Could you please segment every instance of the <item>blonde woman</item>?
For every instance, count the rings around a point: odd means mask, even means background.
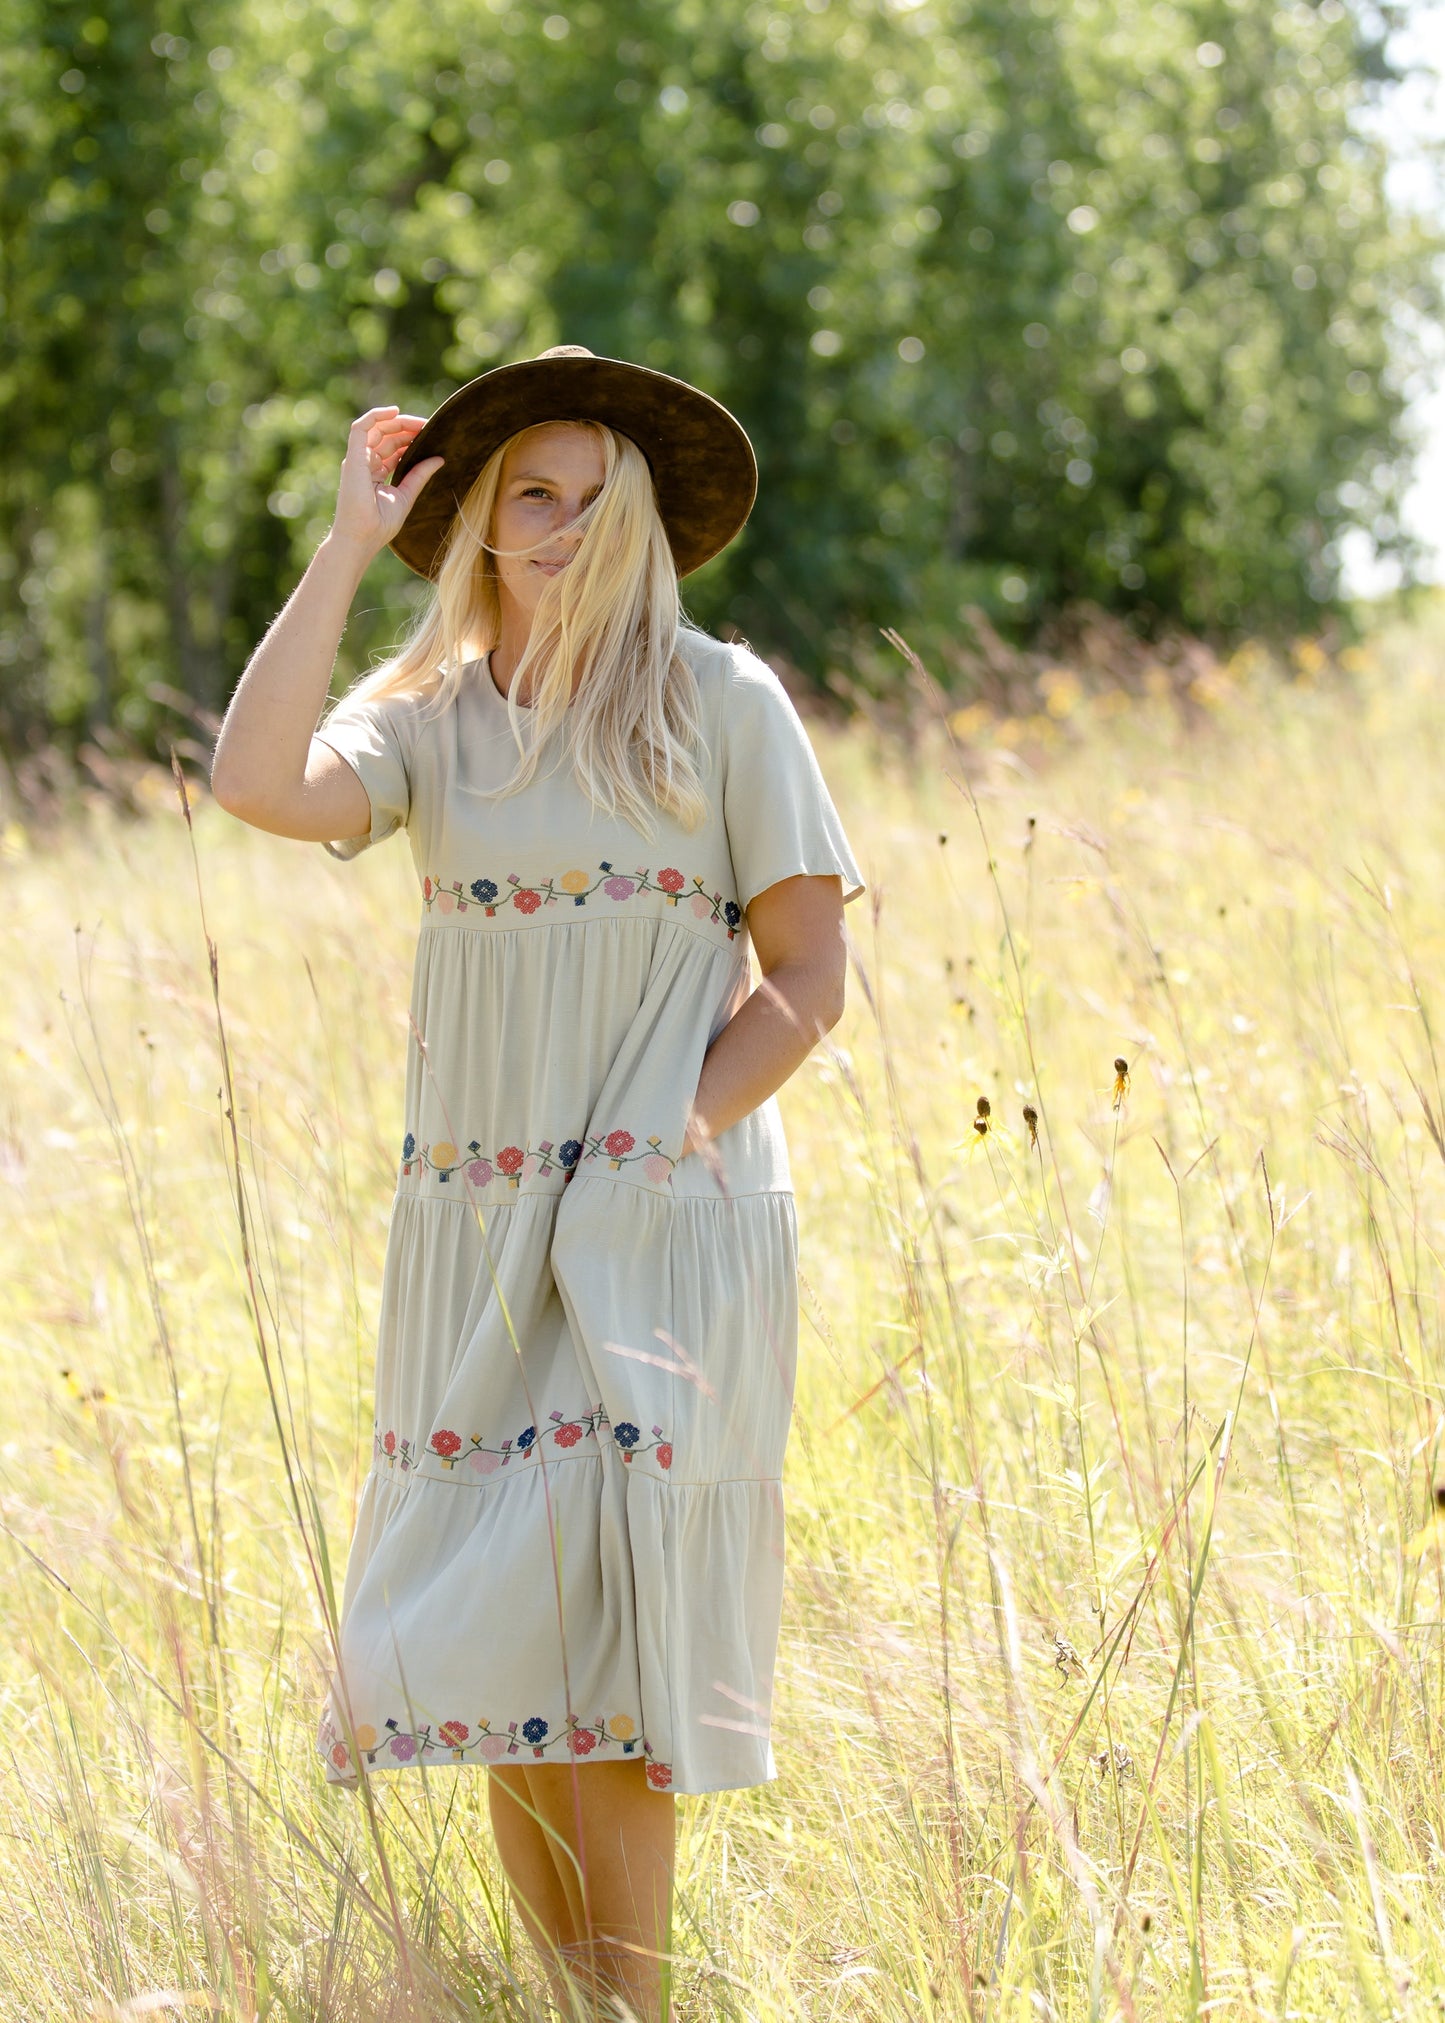
[[[800,719],[767,665],[681,621],[678,582],[738,533],[757,488],[752,448],[736,419],[698,390],[662,374],[565,346],[474,379],[427,420],[378,407],[351,424],[333,527],[243,674],[216,746],[213,791],[243,821],[350,857],[404,827],[421,888],[405,1110],[382,1291],[374,1450],[346,1575],[336,1672],[319,1730],[331,1780],[445,1765],[485,1765],[497,1846],[519,1914],[562,2002],[568,1979],[598,2014],[665,2015],[675,1798],[772,1779],[770,1709],[784,1560],[780,1476],[791,1411],[797,1327],[795,1202],[774,1093],[842,1013],[845,906],[864,886]],[[387,543],[436,586],[407,642],[318,724],[348,610],[370,560]]]

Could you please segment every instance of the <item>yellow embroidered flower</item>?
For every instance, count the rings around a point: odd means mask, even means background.
[[[456,1146],[449,1142],[443,1141],[432,1145],[430,1155],[432,1162],[436,1167],[449,1167],[457,1164],[458,1154]]]
[[[582,870],[572,869],[563,874],[559,881],[560,889],[569,893],[575,893],[586,890],[591,881],[588,874]]]
[[[610,1726],[613,1737],[618,1740],[625,1741],[631,1739],[635,1732],[635,1725],[629,1716],[623,1715],[613,1716]]]
[[[375,1745],[377,1738],[377,1731],[370,1724],[362,1724],[355,1729],[355,1741],[358,1748],[363,1751],[370,1751]]]

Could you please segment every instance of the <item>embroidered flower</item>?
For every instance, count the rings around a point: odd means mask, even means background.
[[[534,1746],[540,1744],[548,1733],[549,1724],[539,1716],[533,1716],[523,1723],[522,1733],[525,1740]]]
[[[656,1455],[659,1466],[665,1470],[670,1469],[673,1457],[673,1450],[671,1442],[662,1442],[657,1446]]]
[[[576,1445],[582,1436],[582,1428],[575,1423],[569,1422],[557,1427],[554,1437],[556,1446],[564,1448],[570,1448]]]
[[[638,1441],[640,1437],[639,1429],[629,1422],[622,1422],[614,1427],[613,1436],[617,1445],[625,1450],[631,1449]]]
[[[409,1132],[405,1136],[403,1144],[403,1158],[408,1161],[415,1155],[417,1142],[414,1135]]]
[[[622,901],[632,897],[636,885],[633,880],[619,876],[613,876],[604,881],[604,889],[609,897],[617,901]]]
[[[479,1739],[478,1752],[485,1761],[496,1761],[506,1753],[508,1746],[506,1736],[489,1734]]]
[[[496,1165],[504,1175],[510,1177],[516,1174],[523,1164],[524,1154],[521,1148],[514,1146],[507,1146],[496,1155]]]
[[[691,909],[695,917],[702,919],[707,918],[713,913],[713,904],[704,893],[698,892],[693,894],[691,901]]]
[[[433,1164],[437,1169],[449,1169],[456,1165],[459,1156],[457,1147],[449,1141],[442,1141],[431,1146],[430,1156]]]
[[[541,904],[540,895],[530,888],[524,888],[513,894],[513,904],[519,912],[529,915],[535,912]]]
[[[465,1743],[470,1731],[468,1724],[455,1720],[442,1723],[438,1731],[442,1740],[452,1747],[459,1747]]]
[[[742,917],[742,909],[736,901],[729,900],[725,904],[723,910],[724,920],[729,927],[737,927]]]
[[[614,1738],[620,1740],[629,1740],[635,1735],[635,1724],[631,1718],[625,1714],[614,1716],[610,1724],[611,1732]]]
[[[644,1159],[642,1163],[642,1170],[645,1177],[656,1184],[660,1184],[668,1179],[671,1173],[671,1163],[665,1155],[653,1154]]]
[[[636,1142],[632,1134],[624,1130],[616,1130],[609,1134],[604,1142],[608,1155],[613,1158],[621,1158],[633,1149]]]
[[[516,1444],[519,1451],[526,1452],[532,1447],[536,1439],[536,1431],[535,1426],[529,1426],[518,1436]]]
[[[468,1456],[468,1463],[474,1473],[481,1476],[488,1476],[500,1469],[501,1461],[497,1454],[487,1449],[477,1449]]]
[[[498,887],[491,879],[479,879],[472,882],[470,889],[473,897],[479,904],[489,905],[498,897]]]
[[[395,1454],[396,1445],[396,1436],[394,1431],[388,1430],[383,1437],[382,1442],[383,1451],[389,1456]]]
[[[580,1141],[570,1139],[562,1143],[559,1149],[559,1160],[563,1168],[568,1169],[575,1167],[582,1154],[583,1147]]]
[[[400,1762],[410,1761],[416,1755],[416,1742],[410,1734],[399,1733],[392,1736],[389,1746],[392,1756]]]
[[[597,1738],[592,1730],[578,1726],[572,1730],[568,1738],[570,1748],[574,1754],[583,1755],[590,1753],[595,1746]]]
[[[665,1790],[672,1784],[672,1773],[669,1766],[654,1761],[648,1763],[646,1773],[648,1782],[654,1789]]]
[[[354,1736],[357,1747],[364,1751],[371,1751],[376,1744],[377,1736],[375,1728],[368,1724],[361,1724],[354,1729]]]
[[[349,1753],[344,1743],[337,1742],[330,1751],[331,1762],[339,1769],[345,1769],[349,1763]]]
[[[429,876],[424,878],[424,900],[429,903],[433,895],[435,888],[432,881]]]
[[[439,1456],[445,1459],[455,1456],[460,1450],[463,1443],[460,1437],[454,1431],[443,1429],[434,1433],[430,1443],[433,1451]]]
[[[660,871],[657,876],[657,884],[667,893],[674,894],[681,890],[685,882],[683,872],[670,867]]]
[[[563,874],[558,882],[562,890],[570,894],[575,894],[585,892],[590,882],[589,874],[579,869],[572,869]]]
[[[485,1159],[478,1159],[471,1162],[466,1169],[466,1177],[471,1185],[479,1188],[488,1185],[493,1177],[493,1169]]]

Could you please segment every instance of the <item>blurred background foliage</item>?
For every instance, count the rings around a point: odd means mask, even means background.
[[[423,413],[486,367],[567,340],[694,378],[738,412],[759,446],[763,491],[744,539],[686,587],[690,610],[820,680],[881,626],[897,626],[962,689],[978,623],[1020,643],[1074,611],[1115,613],[1144,638],[1175,627],[1216,638],[1307,631],[1340,606],[1339,535],[1353,525],[1410,561],[1397,513],[1409,462],[1405,405],[1418,337],[1440,311],[1431,228],[1387,207],[1384,149],[1355,125],[1362,100],[1386,81],[1383,16],[1330,0],[759,0],[128,0],[0,0],[8,80],[0,110],[0,372],[9,441],[0,472],[0,744],[165,739],[192,705],[215,712],[328,524],[349,419],[380,401]],[[342,648],[339,681],[386,648],[421,585],[387,554],[377,562]]]

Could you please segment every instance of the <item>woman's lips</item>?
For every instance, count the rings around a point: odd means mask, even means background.
[[[550,562],[534,560],[532,566],[550,576],[557,574],[569,564],[571,557],[561,561]]]

